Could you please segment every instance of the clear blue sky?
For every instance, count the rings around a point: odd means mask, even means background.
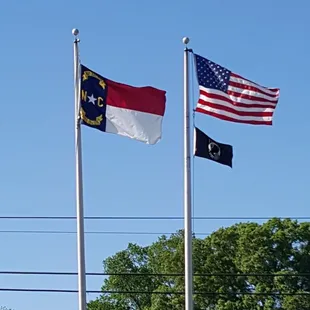
[[[1,159],[0,164],[1,186],[1,215],[41,216],[75,216],[74,109],[72,27],[80,28],[80,51],[83,64],[112,79],[133,85],[151,85],[167,91],[167,107],[163,125],[163,139],[158,145],[150,146],[128,139],[83,127],[83,152],[85,203],[85,216],[183,216],[183,51],[182,36],[189,35],[194,51],[238,73],[263,85],[281,88],[280,100],[274,116],[274,125],[270,127],[240,125],[226,122],[203,115],[197,115],[197,125],[216,140],[234,145],[233,169],[199,158],[195,160],[195,216],[307,216],[309,207],[309,131],[310,98],[309,93],[310,48],[309,41],[309,1],[252,1],[164,1],[59,1],[10,1],[0,2],[1,68]],[[59,235],[1,234],[1,270],[46,271],[77,271],[75,234]],[[102,260],[127,246],[128,241],[146,245],[155,240],[156,236],[90,235],[86,236],[87,272],[102,272]],[[0,304],[19,310],[30,309],[34,310],[77,309],[77,295],[69,294],[0,292]],[[87,221],[86,231],[132,231],[171,232],[183,227],[182,221],[145,222]],[[0,287],[77,289],[77,279],[73,277],[1,276]],[[1,221],[1,230],[75,230],[75,221]],[[234,221],[195,221],[196,232],[210,232],[221,226],[231,225]],[[89,277],[87,282],[88,290],[99,290],[103,279]],[[196,87],[190,98],[196,103],[198,91]]]

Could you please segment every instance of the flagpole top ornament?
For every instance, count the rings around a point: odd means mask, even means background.
[[[183,44],[187,45],[189,43],[190,39],[187,37],[185,37],[183,39],[182,38]]]
[[[76,28],[74,28],[73,30],[72,28],[72,33],[74,36],[78,36],[79,32],[80,31]]]

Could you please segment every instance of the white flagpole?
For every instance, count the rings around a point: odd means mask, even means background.
[[[187,45],[184,50],[184,233],[185,245],[184,243],[185,257],[185,310],[193,310],[193,278],[192,255],[192,232],[191,199],[191,159],[190,136],[190,113],[189,90],[189,74],[188,69],[189,65],[188,58],[189,51]],[[184,37],[182,42],[186,45],[189,43],[189,38]]]
[[[79,47],[78,45],[80,41],[78,38],[79,30],[74,28],[71,33],[75,36],[74,45],[74,62],[75,96],[75,143],[76,165],[76,201],[77,223],[77,247],[78,269],[78,292],[79,310],[86,310],[86,286],[85,263],[84,229],[83,194],[82,167],[81,137],[80,114],[79,116],[80,104],[80,76],[79,51]]]

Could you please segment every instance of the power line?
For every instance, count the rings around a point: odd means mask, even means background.
[[[257,292],[237,292],[233,293],[205,292],[195,292],[192,294],[199,295],[220,295],[224,296],[231,295],[248,295],[271,296],[310,296],[310,293],[306,292],[302,293],[301,292],[291,293],[275,293],[271,292],[269,293],[261,292],[263,293]],[[92,294],[140,294],[161,295],[165,295],[169,294],[174,295],[185,295],[184,291],[164,291],[166,292],[158,291],[124,291],[114,290],[116,291],[111,290],[103,291],[93,290],[89,290],[85,293]],[[19,288],[0,288],[0,291],[19,292],[41,292],[56,293],[77,293],[77,290],[61,289],[41,289]]]
[[[83,218],[86,220],[184,220],[184,217],[174,216],[132,216],[87,216]],[[294,217],[234,217],[222,217],[216,216],[214,217],[193,217],[192,220],[269,220],[275,218],[285,219],[302,220],[310,220],[310,217],[292,216]],[[77,218],[74,216],[0,216],[0,220],[4,219],[9,220],[74,220]]]
[[[254,277],[310,277],[310,273],[277,273],[267,274],[269,273],[197,273],[192,275],[195,277]],[[168,277],[168,276],[175,277],[184,277],[184,273],[101,273],[91,272],[85,274],[88,276],[143,276],[143,277],[147,276],[151,276]],[[0,274],[5,275],[49,275],[70,276],[74,276],[78,274],[75,272],[50,272],[42,271],[44,272],[36,271],[38,272],[26,271],[0,271]]]
[[[147,232],[139,231],[141,232],[135,231],[86,231],[85,234],[95,234],[116,235],[170,235],[176,233],[174,232]],[[0,233],[12,233],[33,234],[75,234],[78,232],[74,231],[70,231],[52,230],[0,230]],[[195,232],[195,235],[202,235],[206,236],[211,234],[212,233]]]

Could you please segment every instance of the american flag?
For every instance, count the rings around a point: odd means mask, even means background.
[[[196,108],[196,112],[204,113],[223,120],[254,125],[272,125],[273,113],[278,102],[280,91],[278,88],[269,88],[261,86],[232,72],[229,70],[211,61],[196,54],[195,53],[196,67],[199,86],[199,99]]]

